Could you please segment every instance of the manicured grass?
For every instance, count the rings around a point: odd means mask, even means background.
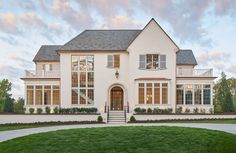
[[[52,152],[61,153],[132,153],[171,153],[236,153],[236,135],[223,132],[201,129],[177,127],[147,127],[137,126],[135,127],[114,127],[98,128],[76,129],[58,131],[38,134],[23,137],[0,143],[0,149],[1,153],[54,153]]]

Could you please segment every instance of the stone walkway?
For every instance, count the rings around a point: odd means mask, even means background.
[[[202,128],[206,129],[217,130],[226,132],[234,134],[236,134],[236,124],[215,124],[195,123],[149,123],[151,124],[148,123],[144,124],[97,124],[77,125],[68,125],[58,126],[44,127],[25,129],[14,130],[8,131],[4,131],[0,132],[0,142],[1,142],[28,135],[33,134],[46,132],[53,131],[61,130],[79,128],[92,128],[105,127],[124,126],[170,126],[187,127]]]

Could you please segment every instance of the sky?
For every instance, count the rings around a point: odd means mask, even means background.
[[[86,29],[142,29],[152,17],[156,20],[181,49],[192,49],[198,62],[197,68],[214,68],[214,75],[218,77],[223,70],[228,77],[236,77],[236,0],[66,0],[0,0],[0,79],[7,78],[12,82],[12,93],[15,98],[24,96],[24,86],[23,81],[19,78],[24,76],[24,70],[33,70],[35,65],[32,61],[34,57],[41,45],[63,45],[81,32]]]

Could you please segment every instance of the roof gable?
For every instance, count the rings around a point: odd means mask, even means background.
[[[152,18],[143,29],[138,35],[130,44],[131,46],[132,44],[139,36],[140,35],[144,32],[146,28],[148,28],[151,23],[155,23],[157,26],[157,27],[161,29],[161,30],[170,41],[177,49],[175,50],[178,51],[179,49],[179,47],[177,45],[171,38],[164,30],[156,21],[154,18]]]
[[[68,51],[69,50],[87,50],[91,51],[95,50],[98,51],[102,51],[111,50],[109,51],[116,50],[126,50],[131,42],[132,42],[141,31],[142,30],[86,30],[68,42],[59,49],[60,51],[64,50]]]

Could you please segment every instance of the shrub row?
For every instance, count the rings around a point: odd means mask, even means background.
[[[161,109],[157,108],[152,109],[150,108],[147,109],[138,107],[134,109],[135,113],[140,114],[168,114],[172,113],[172,108]]]
[[[193,113],[196,114],[205,114],[206,113],[206,109],[204,108],[200,108],[200,109],[196,107],[196,108],[193,109]],[[185,113],[190,113],[190,109],[189,108],[185,108],[185,109],[184,111],[182,107],[178,107],[176,110],[177,115],[178,114]],[[215,113],[214,112],[212,108],[211,109],[210,107],[208,112],[211,114]]]
[[[97,108],[93,107],[89,108],[81,108],[77,107],[69,108],[63,108],[55,107],[53,110],[53,114],[75,114],[90,113],[97,113],[98,109],[97,111]],[[41,114],[43,111],[43,109],[41,108],[33,109],[35,108],[29,108],[30,115],[31,114],[32,114],[36,111],[37,114]],[[49,114],[52,113],[51,108],[47,106],[45,109],[45,113]]]

